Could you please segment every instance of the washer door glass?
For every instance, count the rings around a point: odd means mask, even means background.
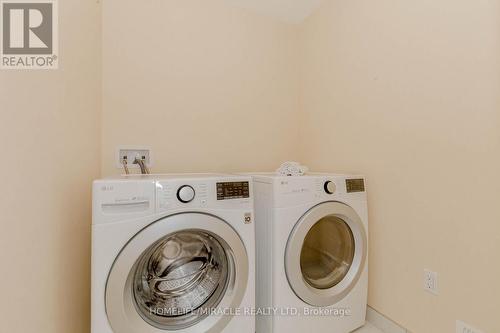
[[[164,330],[181,328],[194,325],[205,317],[210,314],[210,310],[216,307],[223,296],[228,284],[228,259],[221,240],[207,232],[199,230],[189,230],[171,234],[161,239],[147,249],[138,260],[133,277],[133,296],[136,307],[141,317],[152,325]]]
[[[302,248],[300,259],[300,264],[303,276],[306,282],[314,288],[321,289],[328,289],[333,287],[343,280],[347,274],[353,262],[355,249],[354,237],[350,228],[341,218],[331,215],[322,218],[310,229],[305,238]]]
[[[184,333],[204,332],[209,333],[221,333],[233,317],[233,313],[228,314],[222,310],[240,307],[247,292],[249,273],[249,255],[242,240],[235,229],[223,219],[209,214],[186,212],[163,217],[142,229],[129,240],[115,259],[108,276],[105,293],[106,313],[113,332],[128,333],[160,333],[176,331]]]

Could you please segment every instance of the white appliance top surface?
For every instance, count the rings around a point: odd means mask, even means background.
[[[357,174],[344,174],[330,173],[308,172],[305,175],[301,176],[285,176],[278,174],[275,172],[254,172],[252,173],[244,173],[241,175],[255,176],[255,177],[278,178],[282,178],[291,179],[295,178],[318,177],[323,177],[327,176],[332,177],[338,176],[336,177],[358,177],[362,178],[364,176]]]
[[[154,174],[144,175],[140,174],[120,175],[107,177],[102,180],[158,180],[181,179],[216,179],[222,178],[233,179],[237,179],[242,177],[242,175],[229,174],[217,173],[186,173],[184,174],[181,173],[177,174]]]

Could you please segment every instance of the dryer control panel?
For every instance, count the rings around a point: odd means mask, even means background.
[[[331,201],[342,201],[347,198],[352,199],[366,200],[365,181],[363,176],[357,176],[330,174],[311,174],[304,176],[297,177],[261,176],[254,176],[257,182],[269,182],[274,184],[274,203],[275,207],[288,207],[308,203],[313,204],[318,202]]]
[[[346,189],[347,193],[364,192],[365,192],[365,183],[363,178],[358,178],[354,179],[346,179]]]

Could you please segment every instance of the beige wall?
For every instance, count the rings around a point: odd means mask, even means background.
[[[499,1],[468,1],[436,0],[402,1],[331,0],[305,23],[301,35],[303,49],[302,95],[304,160],[315,170],[365,173],[369,180],[370,220],[370,305],[416,333],[436,333],[455,332],[455,319],[461,319],[489,333],[500,332],[500,264],[500,207],[498,203],[500,188],[500,25]],[[439,297],[422,291],[424,267],[439,272]]]
[[[118,145],[142,145],[151,147],[154,155],[154,172],[240,171],[275,168],[281,161],[298,157],[298,83],[297,32],[295,27],[246,10],[233,7],[220,0],[173,0],[137,2],[130,0],[108,0],[103,3],[103,128],[102,173],[106,175],[122,172],[115,167],[115,152]]]
[[[500,9],[497,1],[396,1],[328,0],[324,7],[301,26],[289,25],[224,4],[222,0],[168,0],[143,2],[109,0],[103,2],[103,111],[100,115],[100,11],[96,2],[60,1],[61,69],[57,71],[0,71],[0,140],[3,144],[3,192],[0,217],[4,230],[0,233],[1,295],[2,330],[10,332],[89,332],[90,181],[102,174],[115,174],[114,157],[116,145],[150,145],[155,155],[155,172],[273,170],[281,161],[300,158],[316,170],[365,173],[369,177],[371,257],[370,305],[417,333],[454,332],[454,319],[461,318],[488,333],[500,331],[498,322],[500,266],[496,264],[500,250],[500,209],[498,205],[500,154],[500,37]],[[439,272],[440,292],[438,297],[422,292],[422,274],[425,267]],[[53,166],[46,162],[53,157],[61,162]]]
[[[2,159],[0,166],[2,189],[0,204],[0,222],[2,229],[0,233],[0,305],[1,331],[12,333],[38,332],[43,333],[89,333],[90,219],[90,196],[91,180],[99,175],[100,153],[99,125],[100,97],[100,8],[94,1],[63,0],[59,2],[60,44],[60,69],[52,71],[0,71],[0,141],[2,145]]]

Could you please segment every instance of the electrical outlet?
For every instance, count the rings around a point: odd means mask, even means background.
[[[456,333],[483,333],[483,332],[475,328],[474,328],[467,324],[459,320],[457,320],[456,323]]]
[[[139,165],[134,163],[136,157],[144,160],[146,165],[151,169],[152,164],[151,151],[149,148],[139,147],[118,147],[116,156],[117,160],[117,165],[116,163],[117,168],[123,168],[123,160],[127,160],[127,165],[129,169],[139,169]]]
[[[435,272],[425,269],[424,272],[424,290],[434,294],[437,295],[438,293],[438,276],[437,272]]]

